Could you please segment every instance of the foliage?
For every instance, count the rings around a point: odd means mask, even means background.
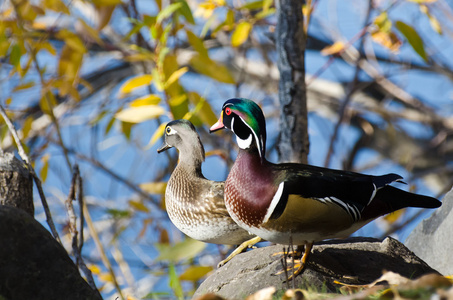
[[[0,4],[0,82],[2,86],[1,100],[18,130],[23,144],[45,184],[45,193],[52,195],[51,208],[63,233],[66,248],[70,250],[66,216],[60,200],[67,194],[73,164],[78,163],[85,183],[85,195],[93,223],[83,253],[87,260],[103,295],[120,294],[124,297],[161,297],[161,292],[181,297],[190,295],[197,283],[212,270],[227,249],[208,246],[186,238],[170,225],[164,210],[165,181],[176,163],[176,150],[156,156],[154,148],[161,139],[166,121],[182,118],[190,119],[198,127],[214,170],[205,169],[209,176],[221,180],[235,156],[230,136],[207,135],[207,128],[215,122],[222,102],[234,96],[253,98],[261,104],[269,120],[270,150],[275,146],[275,113],[277,84],[275,50],[272,34],[276,25],[276,7],[272,0],[244,1],[210,0],[139,1],[97,0],[76,1],[48,0],[28,1],[8,0]],[[451,157],[452,113],[448,103],[435,101],[409,87],[424,81],[413,77],[418,72],[438,78],[444,95],[451,91],[451,58],[442,54],[452,46],[452,8],[443,1],[402,1],[369,3],[368,14],[362,13],[363,25],[355,20],[357,32],[346,33],[332,29],[323,16],[325,1],[308,1],[303,10],[308,28],[307,49],[319,56],[306,56],[321,62],[314,68],[307,63],[307,71],[313,74],[307,82],[313,135],[312,145],[326,150],[312,150],[315,164],[326,165],[362,171],[382,173],[382,168],[374,168],[382,162],[393,162],[392,166],[413,175],[408,181],[415,190],[423,188],[423,182],[416,180],[420,176],[430,179],[431,193],[441,194],[451,186],[451,169],[447,166]],[[411,214],[402,213],[380,221],[384,232],[411,220]],[[15,146],[8,129],[2,122],[0,134],[2,149],[12,151]],[[361,163],[361,153],[369,156],[373,150],[376,165]],[[355,76],[327,75],[338,67]],[[340,16],[350,13],[342,6]]]

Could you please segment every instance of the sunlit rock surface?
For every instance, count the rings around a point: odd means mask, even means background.
[[[444,275],[448,275],[453,274],[453,258],[452,254],[453,244],[453,192],[451,191],[446,194],[442,201],[442,206],[434,211],[434,213],[427,219],[420,222],[407,239],[405,243],[408,248],[434,268]]]
[[[337,292],[341,286],[333,282],[336,281],[351,284],[368,284],[379,278],[384,270],[395,272],[412,279],[425,274],[436,272],[401,243],[392,238],[387,238],[382,241],[369,238],[350,238],[346,239],[319,243],[313,247],[308,266],[302,274],[296,278],[295,288],[312,288],[328,292]],[[282,251],[282,245],[276,245],[257,249],[238,255],[232,260],[209,277],[203,282],[195,293],[194,298],[198,297],[206,293],[215,293],[227,299],[241,299],[265,287],[273,286],[279,289],[292,288],[292,281],[288,286],[285,282],[285,274],[277,275],[274,274],[283,268],[279,256],[272,256],[277,252]]]

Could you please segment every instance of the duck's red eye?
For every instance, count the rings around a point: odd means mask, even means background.
[[[229,115],[231,114],[231,110],[228,106],[225,110],[225,112],[228,116]]]

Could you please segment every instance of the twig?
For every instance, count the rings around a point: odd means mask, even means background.
[[[76,200],[76,195],[78,195],[79,204],[83,205],[83,197],[81,179],[80,173],[78,165],[75,165],[73,169],[74,170],[70,188],[67,199],[65,204],[66,206],[69,222],[69,229],[72,236],[72,247],[76,261],[76,265],[82,270],[86,277],[88,283],[92,289],[98,291],[93,278],[92,273],[86,265],[84,261],[81,253],[83,244],[83,218],[81,217],[80,230],[81,236],[78,240],[78,234],[76,222],[77,220],[76,214],[75,214],[72,202]],[[83,210],[81,205],[80,209],[81,215]],[[82,241],[80,245],[78,241]]]
[[[56,229],[47,203],[46,198],[43,191],[41,182],[39,178],[36,174],[31,164],[28,156],[24,150],[20,139],[14,125],[7,115],[7,114],[3,106],[0,103],[0,113],[5,121],[16,143],[19,155],[26,164],[34,180],[36,186],[38,190],[41,200],[46,216],[46,220],[53,235],[56,240],[61,244],[61,241],[59,237],[58,233]]]
[[[57,119],[53,111],[53,106],[49,96],[51,92],[50,91],[45,93],[44,97],[49,107],[49,114],[53,123],[54,123],[57,133],[58,138],[67,164],[69,169],[71,170],[71,165],[67,151],[67,150],[64,144],[59,124]],[[26,38],[24,44],[28,51],[28,53],[31,57],[34,64],[40,80],[41,85],[46,87],[46,82],[44,76],[44,74],[40,67],[37,59],[37,55],[35,50]],[[24,22],[18,6],[18,2],[12,1],[13,6],[16,13],[17,24],[22,31],[25,31],[24,26]]]
[[[285,279],[286,287],[288,290],[289,288],[289,283],[288,268],[287,259],[289,251],[289,247],[287,251],[285,246],[284,248],[283,246],[283,256],[280,261],[282,265],[284,273],[285,273],[286,281]]]
[[[86,203],[83,203],[83,210],[88,227],[90,233],[100,254],[101,258],[102,261],[104,265],[108,270],[112,278],[113,283],[120,297],[120,298],[124,300],[122,293],[111,264],[107,256],[104,248],[100,240],[93,223],[87,206],[86,207]]]
[[[324,166],[327,167],[329,166],[335,142],[337,138],[339,130],[341,124],[345,118],[346,114],[346,110],[352,98],[353,93],[354,93],[359,82],[359,74],[361,69],[360,66],[360,62],[362,58],[360,54],[356,59],[356,66],[353,80],[349,84],[347,95],[346,93],[345,98],[342,102],[339,113],[339,118],[335,126],[333,135],[332,135],[329,146],[327,154],[325,159]],[[364,28],[357,37],[363,37],[360,41],[360,49],[362,49],[364,44],[364,38],[363,36],[365,32],[369,22],[370,14],[371,16],[372,1],[369,1],[369,4]]]

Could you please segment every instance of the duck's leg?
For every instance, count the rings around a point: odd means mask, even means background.
[[[288,277],[288,281],[294,278],[301,273],[304,269],[306,264],[307,264],[309,255],[310,255],[313,246],[313,242],[309,242],[305,243],[305,248],[304,253],[301,259],[295,264],[295,268],[297,265],[297,269],[293,272],[293,274]]]
[[[235,256],[243,251],[247,248],[252,246],[261,241],[261,238],[258,236],[244,242],[240,245],[225,259],[220,262],[219,263],[217,266],[219,268],[226,264],[229,261]]]

